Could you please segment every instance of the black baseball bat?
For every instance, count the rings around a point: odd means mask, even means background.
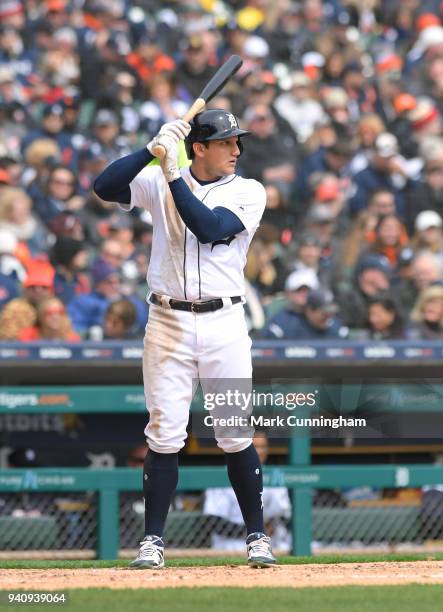
[[[206,85],[198,97],[186,113],[183,118],[186,122],[190,122],[197,114],[203,110],[206,104],[218,94],[228,81],[239,69],[243,62],[240,56],[236,55],[232,55],[217,71]],[[157,158],[162,159],[165,155],[165,149],[160,145],[154,146],[153,153]]]

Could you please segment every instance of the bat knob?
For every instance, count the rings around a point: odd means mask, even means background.
[[[166,153],[166,151],[164,147],[160,145],[155,145],[152,150],[155,157],[161,160],[165,157]]]

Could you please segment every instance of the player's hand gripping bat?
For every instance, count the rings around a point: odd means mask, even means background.
[[[239,69],[244,61],[237,55],[232,55],[217,71],[204,88],[199,96],[185,114],[183,118],[185,122],[190,122],[197,114],[203,110],[207,102],[214,98],[224,86],[227,82]],[[157,145],[152,149],[156,158],[163,159],[166,153],[165,149],[161,145]]]

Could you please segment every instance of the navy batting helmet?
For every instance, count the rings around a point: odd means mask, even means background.
[[[187,155],[189,159],[193,159],[194,155],[192,148],[192,144],[196,142],[207,142],[217,140],[222,140],[236,136],[240,137],[251,133],[239,128],[237,120],[233,114],[224,110],[218,109],[210,109],[197,114],[191,122],[192,129],[185,140],[185,146]],[[239,140],[240,153],[242,151],[242,146]]]

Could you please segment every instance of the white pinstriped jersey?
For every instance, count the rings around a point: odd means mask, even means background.
[[[259,182],[232,174],[206,185],[201,185],[194,180],[188,168],[181,169],[181,174],[195,195],[210,209],[221,205],[237,215],[245,227],[244,231],[227,239],[207,244],[201,244],[181,220],[176,209],[167,183],[159,166],[148,166],[141,171],[130,184],[131,194],[131,205],[121,206],[126,210],[141,206],[151,213],[153,222],[153,242],[147,280],[150,290],[176,299],[195,300],[244,295],[244,280],[243,271],[250,242],[259,224],[265,208],[266,196],[264,188]]]

